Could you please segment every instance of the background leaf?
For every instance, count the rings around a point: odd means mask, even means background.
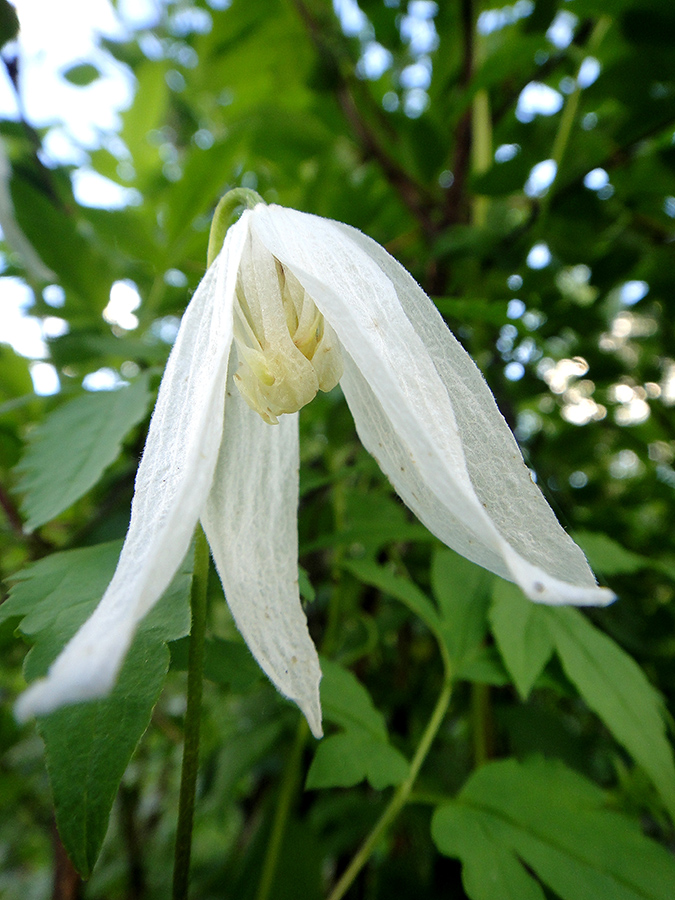
[[[17,489],[23,493],[22,510],[27,517],[26,528],[32,530],[52,519],[70,506],[95,484],[109,465],[118,457],[124,436],[147,415],[151,399],[147,375],[138,378],[128,387],[112,391],[96,392],[80,396],[57,408],[33,432],[29,446],[17,470],[21,474]]]
[[[376,790],[402,782],[408,774],[408,763],[399,751],[390,745],[383,716],[376,710],[368,693],[352,673],[333,662],[321,659],[323,676],[320,687],[323,713],[325,719],[341,726],[344,730],[339,734],[324,738],[318,745],[306,779],[306,788],[349,787],[367,779]]]
[[[647,772],[661,795],[671,815],[675,817],[675,768],[672,749],[666,737],[663,699],[652,686],[639,666],[613,641],[597,629],[576,610],[567,608],[545,608],[544,612],[550,633],[566,673],[588,705],[600,716],[618,740]]]
[[[495,583],[489,616],[497,646],[522,700],[526,700],[539,676],[553,653],[554,645],[545,619],[537,605],[526,599],[522,593],[516,586],[499,579]]]
[[[39,730],[44,740],[58,828],[64,845],[77,870],[86,878],[91,872],[106,833],[110,811],[127,764],[149,722],[168,669],[169,655],[166,644],[189,631],[189,593],[191,578],[191,560],[187,561],[153,611],[142,621],[110,697],[66,707],[39,719]],[[1,611],[4,618],[25,615],[21,629],[36,641],[24,667],[28,680],[44,675],[49,664],[94,608],[112,575],[120,547],[118,543],[56,554],[24,570]]]
[[[667,900],[675,888],[675,861],[665,849],[642,835],[636,826],[623,816],[606,808],[604,796],[600,790],[559,763],[534,760],[521,764],[512,759],[486,765],[471,777],[455,802],[439,806],[432,819],[432,833],[439,850],[450,855],[459,855],[468,867],[464,882],[473,900],[490,897],[487,878],[491,872],[496,879],[491,897],[515,897],[514,890],[524,890],[523,897],[543,897],[520,864],[519,859],[563,900],[588,900],[601,896],[607,900]],[[478,864],[496,850],[495,862],[485,872],[478,872]]]

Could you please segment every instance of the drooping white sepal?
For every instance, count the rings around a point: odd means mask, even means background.
[[[612,592],[598,586],[581,550],[564,531],[526,468],[516,443],[477,367],[446,327],[430,299],[403,268],[378,244],[346,225],[279,207],[258,208],[253,213],[251,225],[269,251],[294,273],[333,328],[353,365],[345,361],[343,387],[365,446],[375,455],[400,495],[440,539],[470,559],[519,584],[529,598],[541,602],[604,605],[614,599]]]
[[[298,590],[298,547],[297,524],[299,449],[298,444],[298,413],[282,416],[277,425],[269,425],[248,406],[230,378],[228,383],[223,440],[213,482],[202,521],[233,617],[252,654],[278,690],[298,704],[316,738],[322,736],[319,685],[321,674],[317,653],[309,633]],[[235,371],[238,363],[234,350],[230,371]]]
[[[232,310],[237,270],[246,232],[245,217],[229,230],[222,250],[206,274],[186,310],[164,374],[137,477],[128,533],[112,580],[99,605],[53,663],[46,678],[36,680],[20,698],[15,708],[18,719],[47,713],[63,705],[106,695],[112,688],[138,624],[166,589],[185,555],[211,485],[222,434],[223,409],[229,352],[232,341]]]

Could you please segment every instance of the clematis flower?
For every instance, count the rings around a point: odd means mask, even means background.
[[[341,385],[361,439],[410,509],[441,541],[474,562],[519,585],[532,601],[554,604],[604,605],[614,599],[610,591],[598,586],[581,550],[563,530],[535,483],[481,373],[445,325],[432,302],[412,278],[380,245],[347,225],[284,208],[260,204],[249,210],[227,231],[223,245],[188,306],[164,374],[137,478],[129,529],[115,574],[96,611],[66,646],[44,679],[33,684],[18,702],[19,717],[46,713],[64,704],[107,694],[113,685],[137,625],[167,587],[188,548],[197,520],[201,520],[235,621],[256,660],[280,692],[298,703],[316,737],[321,735],[320,666],[299,599],[297,557],[298,451],[298,410],[320,391]]]

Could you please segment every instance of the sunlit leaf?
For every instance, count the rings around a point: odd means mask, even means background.
[[[151,399],[147,376],[140,376],[130,386],[113,391],[94,392],[80,396],[57,408],[32,432],[28,448],[17,470],[21,475],[17,489],[23,494],[22,509],[27,518],[26,529],[32,530],[52,519],[70,506],[94,485],[106,469],[118,457],[124,437],[147,413]]]

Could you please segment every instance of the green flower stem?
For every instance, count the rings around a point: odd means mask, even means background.
[[[272,889],[284,836],[292,804],[300,778],[300,771],[303,752],[309,732],[306,721],[303,716],[299,721],[294,742],[285,767],[276,807],[270,838],[268,843],[261,877],[256,896],[256,900],[268,900]]]
[[[211,265],[222,248],[225,236],[237,207],[243,206],[249,210],[259,203],[264,203],[263,198],[253,190],[245,188],[235,188],[224,195],[219,202],[214,213],[210,231],[207,255],[207,268]]]
[[[446,676],[443,688],[412,760],[408,777],[396,790],[385,810],[343,874],[327,900],[341,900],[362,868],[368,861],[380,840],[408,800],[420,769],[426,758],[432,743],[446,715],[452,692],[452,680]]]
[[[208,545],[202,526],[198,525],[196,530],[194,564],[191,594],[191,615],[192,619],[189,648],[187,683],[187,704],[184,728],[184,744],[175,853],[172,900],[187,900],[188,895],[191,849],[197,775],[198,769],[201,708],[205,645],[207,586],[210,559]]]

